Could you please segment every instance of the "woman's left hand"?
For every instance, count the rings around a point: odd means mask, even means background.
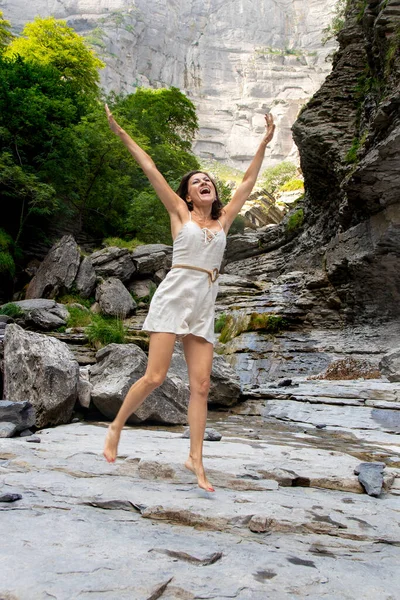
[[[275,129],[275,125],[274,123],[272,114],[268,113],[265,116],[266,128],[266,132],[264,138],[264,143],[267,144],[270,142],[273,137]]]

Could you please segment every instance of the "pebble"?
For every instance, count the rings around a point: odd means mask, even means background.
[[[11,493],[7,493],[3,494],[0,494],[0,502],[8,502],[8,503],[16,501],[22,499],[22,495],[21,494]]]
[[[26,438],[26,441],[32,443],[39,443],[41,442],[41,438],[37,436],[33,435],[31,436]]]

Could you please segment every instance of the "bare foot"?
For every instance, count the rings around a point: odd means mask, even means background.
[[[191,457],[189,457],[185,463],[185,467],[189,470],[196,475],[199,487],[209,492],[215,492],[215,490],[206,477],[204,469],[202,465],[195,465]]]
[[[115,462],[117,456],[117,452],[120,435],[120,431],[114,428],[112,424],[108,428],[106,437],[105,441],[103,454],[106,459],[109,463]]]

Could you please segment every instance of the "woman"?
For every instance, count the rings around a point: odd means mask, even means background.
[[[213,355],[214,303],[217,293],[217,279],[229,228],[253,189],[264,158],[266,146],[273,137],[275,126],[271,115],[265,115],[266,131],[262,141],[241,183],[228,204],[224,208],[220,202],[215,185],[205,172],[191,172],[183,178],[177,193],[173,191],[159,171],[151,158],[117,123],[106,104],[105,109],[111,130],[119,137],[144,172],[170,216],[173,245],[173,260],[171,269],[153,297],[143,328],[150,332],[150,338],[147,369],[144,376],[131,386],[115,419],[109,426],[104,447],[104,455],[108,462],[115,462],[121,430],[130,415],[137,410],[147,396],[163,382],[168,370],[177,336],[182,336],[185,357],[188,368],[190,388],[188,419],[190,430],[190,451],[185,466],[197,476],[198,486],[210,492],[214,491],[204,472],[202,453],[207,414],[207,403]]]

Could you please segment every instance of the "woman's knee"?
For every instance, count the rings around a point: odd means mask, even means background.
[[[204,378],[200,379],[193,382],[192,380],[190,387],[191,391],[191,392],[204,397],[207,398],[210,388],[210,380],[209,376]]]
[[[164,382],[166,377],[166,373],[162,371],[159,371],[155,372],[146,372],[144,376],[143,377],[145,384],[149,387],[154,389],[160,386]]]

